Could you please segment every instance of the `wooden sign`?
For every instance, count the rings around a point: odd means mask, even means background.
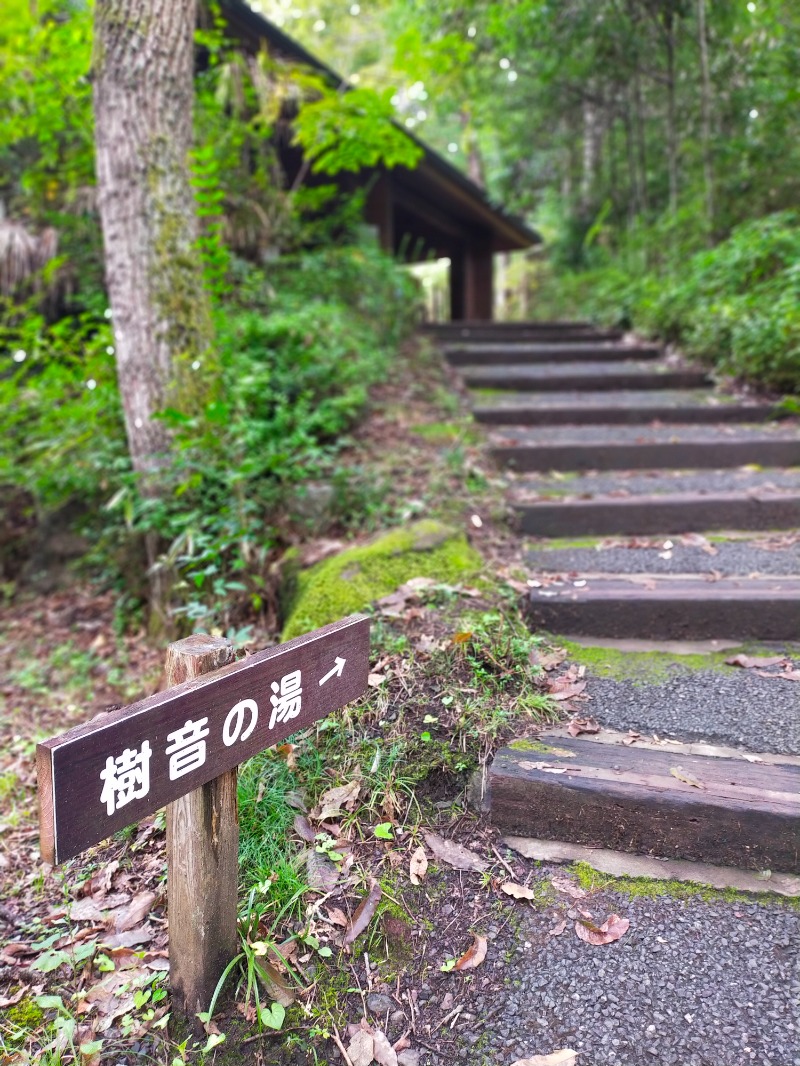
[[[37,746],[41,850],[44,860],[53,864],[63,861],[238,766],[243,761],[354,700],[367,689],[369,649],[369,618],[356,615],[316,631],[97,718]]]

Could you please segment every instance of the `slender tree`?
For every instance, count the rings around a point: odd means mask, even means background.
[[[113,318],[116,360],[133,469],[144,475],[150,492],[168,441],[165,428],[154,416],[168,404],[185,405],[189,370],[203,355],[210,341],[210,309],[195,248],[198,226],[190,179],[189,155],[192,139],[194,40],[196,0],[96,0],[93,68],[98,195],[104,242],[107,283]]]

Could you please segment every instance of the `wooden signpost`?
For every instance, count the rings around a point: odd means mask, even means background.
[[[236,952],[238,818],[236,800],[236,769],[241,762],[349,703],[367,689],[369,649],[369,618],[356,615],[232,664],[233,650],[227,641],[200,635],[170,645],[167,661],[168,689],[128,707],[115,710],[37,745],[41,853],[45,861],[58,864],[167,804],[167,839],[171,982],[175,1007],[190,1015],[205,1008],[222,971]]]

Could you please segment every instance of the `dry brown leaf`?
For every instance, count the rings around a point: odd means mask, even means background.
[[[522,769],[538,770],[544,772],[559,774],[566,773],[567,767],[555,765],[539,761],[521,760],[519,764]]]
[[[373,1050],[374,1046],[374,1042],[372,1034],[362,1030],[358,1030],[352,1038],[347,1048],[347,1054],[350,1059],[352,1066],[370,1066],[374,1060]]]
[[[17,992],[8,997],[0,996],[0,1009],[4,1009],[14,1005],[20,1002],[27,992],[30,986],[26,985],[21,985]]]
[[[346,928],[349,924],[349,920],[346,914],[338,907],[330,907],[327,912],[328,920],[333,924]]]
[[[516,899],[523,899],[532,900],[535,898],[535,894],[530,888],[511,882],[506,882],[501,885],[501,891],[510,896]]]
[[[578,1052],[568,1049],[562,1049],[547,1055],[538,1055],[514,1061],[511,1066],[575,1066],[577,1059]]]
[[[86,896],[73,903],[69,908],[69,916],[71,920],[76,922],[87,921],[98,923],[104,923],[108,916],[108,912],[102,908],[99,902],[90,896]],[[125,898],[129,900],[130,896]]]
[[[131,947],[147,944],[156,937],[156,930],[151,923],[145,922],[131,929],[101,938],[101,943],[110,948]]]
[[[121,933],[140,924],[151,908],[156,898],[156,893],[151,891],[143,891],[136,894],[127,906],[110,911],[106,917],[109,925],[116,933]]]
[[[746,669],[755,668],[764,668],[785,663],[787,661],[785,656],[769,657],[752,657],[745,654],[739,654],[725,661],[727,665],[742,667]]]
[[[563,934],[565,930],[567,925],[567,920],[562,918],[553,928],[548,931],[548,935],[553,936],[559,936]]]
[[[629,919],[611,914],[602,925],[598,926],[587,919],[579,919],[575,924],[575,931],[579,938],[585,942],[595,946],[605,945],[618,940],[626,933],[630,925]]]
[[[585,689],[587,685],[587,681],[574,681],[564,677],[553,679],[548,688],[548,693],[553,700],[560,701],[564,701],[581,694]]]
[[[569,879],[569,878],[557,876],[550,879],[552,886],[559,892],[568,896],[573,899],[581,899],[586,897],[586,891]]]
[[[339,879],[340,873],[332,861],[323,855],[312,849],[308,851],[306,860],[308,885],[313,891],[329,892],[333,891]]]
[[[321,822],[329,818],[339,816],[344,812],[353,810],[360,791],[360,785],[358,781],[351,781],[344,785],[327,790],[320,799],[319,806],[312,811],[310,816],[316,821]]]
[[[670,768],[670,775],[679,780],[691,786],[702,790],[706,787],[703,783],[689,774],[680,766]]]
[[[295,815],[293,823],[295,831],[303,840],[309,843],[314,843],[316,839],[316,835],[315,831],[306,818],[300,814]]]
[[[454,969],[461,971],[478,967],[484,960],[486,956],[488,948],[488,940],[484,937],[477,934],[473,934],[474,938],[473,944],[455,964]]]
[[[800,681],[800,671],[796,670],[785,670],[777,675],[780,678],[792,681]]]
[[[90,879],[81,886],[80,893],[81,896],[91,895],[96,898],[101,898],[107,895],[110,890],[113,878],[119,867],[119,860],[113,860],[101,869],[94,872]]]
[[[583,733],[588,734],[596,734],[600,732],[601,726],[594,717],[574,717],[568,724],[568,732],[571,736],[576,737]]]
[[[548,672],[560,665],[566,659],[566,651],[562,648],[557,648],[553,649],[549,652],[543,652],[538,649],[533,648],[529,654],[529,660],[532,666],[538,666],[545,671]],[[526,585],[524,590],[529,591]]]
[[[389,679],[385,675],[377,673],[369,673],[368,678],[368,685],[374,688],[378,687]]]
[[[488,864],[472,851],[453,841],[447,840],[432,832],[425,832],[424,836],[428,846],[436,858],[455,868],[465,871],[482,873],[488,868]]]
[[[297,760],[294,753],[295,745],[290,743],[284,743],[275,748],[276,754],[280,757],[285,760],[286,764],[288,770],[293,771],[297,769]]]
[[[367,927],[374,915],[378,904],[382,896],[382,889],[379,883],[373,879],[368,895],[362,900],[353,916],[350,926],[346,932],[343,941],[345,946],[354,942]]]
[[[286,1008],[293,1004],[296,998],[295,990],[289,985],[275,965],[263,958],[259,960],[259,967],[268,996]]]
[[[409,871],[410,880],[413,885],[419,885],[426,875],[428,867],[428,861],[424,849],[420,846],[416,848],[411,857]]]
[[[398,1066],[398,1060],[396,1051],[383,1032],[377,1029],[373,1035],[373,1058],[381,1066]]]

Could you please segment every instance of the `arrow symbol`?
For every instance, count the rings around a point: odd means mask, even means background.
[[[330,679],[335,676],[341,676],[346,662],[346,659],[337,656],[335,660],[335,666],[324,676],[319,681],[319,685],[320,687],[326,683]]]

